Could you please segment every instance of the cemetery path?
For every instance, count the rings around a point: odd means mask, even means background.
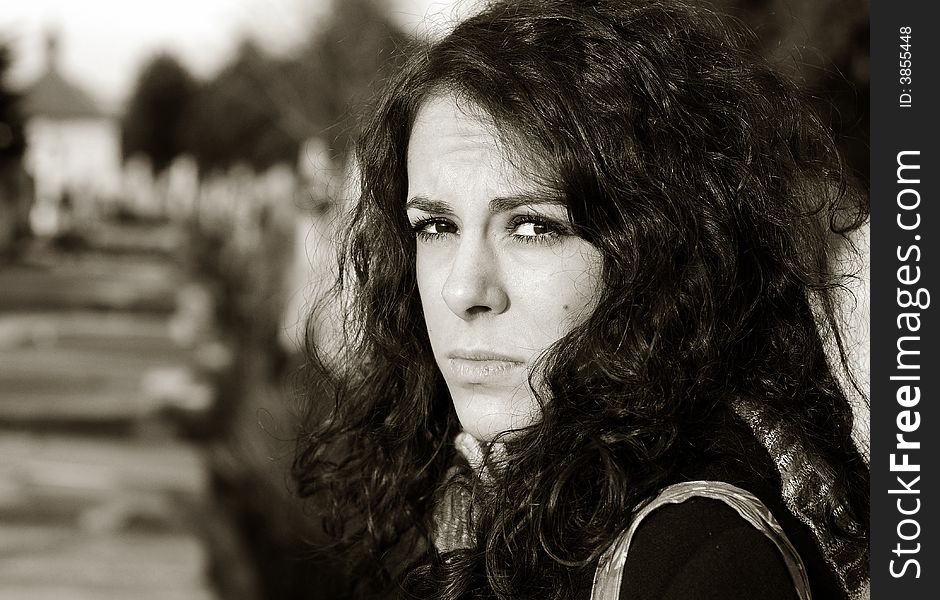
[[[201,411],[210,401],[212,391],[192,375],[193,351],[182,347],[177,296],[186,279],[182,265],[159,248],[138,248],[139,252],[85,250],[66,253],[40,250],[19,263],[0,265],[0,598],[11,600],[74,599],[215,600],[211,581],[211,494],[205,454],[197,443],[181,439],[166,418],[167,410]],[[168,234],[148,237],[164,246],[173,244]],[[134,244],[134,236],[123,236],[120,243]]]

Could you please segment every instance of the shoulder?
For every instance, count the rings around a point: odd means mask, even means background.
[[[808,599],[810,586],[802,560],[774,516],[764,503],[749,491],[728,483],[712,480],[694,480],[669,485],[633,515],[629,528],[620,534],[600,559],[595,575],[592,596],[593,600],[628,600],[696,598],[783,600]]]
[[[781,552],[772,539],[723,501],[704,497],[692,497],[681,502],[659,506],[645,517],[635,530],[624,566],[620,595],[621,600],[652,599],[718,598],[727,599],[759,597],[763,600],[792,600],[797,598],[793,579]]]

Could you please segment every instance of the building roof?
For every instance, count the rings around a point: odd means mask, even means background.
[[[96,117],[108,116],[90,95],[76,85],[69,82],[53,64],[33,85],[26,90],[21,103],[23,113],[26,118],[41,116],[62,119]]]
[[[57,119],[90,118],[109,116],[89,94],[68,80],[59,69],[60,59],[59,35],[51,30],[46,37],[46,68],[44,74],[31,86],[25,91],[21,105],[23,113],[26,118],[41,116]]]

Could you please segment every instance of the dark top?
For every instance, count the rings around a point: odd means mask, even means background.
[[[793,582],[782,556],[772,541],[723,502],[706,498],[693,498],[679,504],[666,505],[655,510],[642,521],[636,532],[627,555],[620,595],[621,600],[737,599],[790,600],[797,598]],[[813,600],[843,600],[847,598],[834,573],[824,558],[811,531],[788,510],[782,500],[779,476],[768,453],[747,430],[738,430],[733,433],[737,447],[732,457],[711,458],[689,466],[676,481],[711,480],[729,483],[751,492],[765,504],[779,523],[802,560],[810,583]],[[592,582],[586,580],[584,598],[589,598]]]
[[[694,498],[678,504],[667,505],[652,512],[639,527],[628,552],[620,596],[621,600],[737,599],[796,600],[793,581],[778,549],[767,536],[742,518],[724,502],[705,498]]]

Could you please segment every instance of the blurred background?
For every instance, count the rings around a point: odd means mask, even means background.
[[[412,38],[440,36],[480,4],[473,0],[163,0],[159,2],[35,0],[5,4],[0,13],[0,599],[193,599],[244,600],[345,597],[349,586],[342,564],[324,552],[314,507],[294,499],[289,474],[294,430],[300,403],[315,400],[301,374],[304,318],[330,279],[335,218],[355,188],[355,166],[350,154],[359,116]],[[800,83],[837,135],[850,167],[864,188],[868,177],[868,6],[864,0],[716,0],[711,3],[754,29],[754,45]],[[859,280],[862,302],[847,309],[861,325],[852,344],[867,383],[867,309],[864,276]],[[322,323],[315,339],[327,337]]]

